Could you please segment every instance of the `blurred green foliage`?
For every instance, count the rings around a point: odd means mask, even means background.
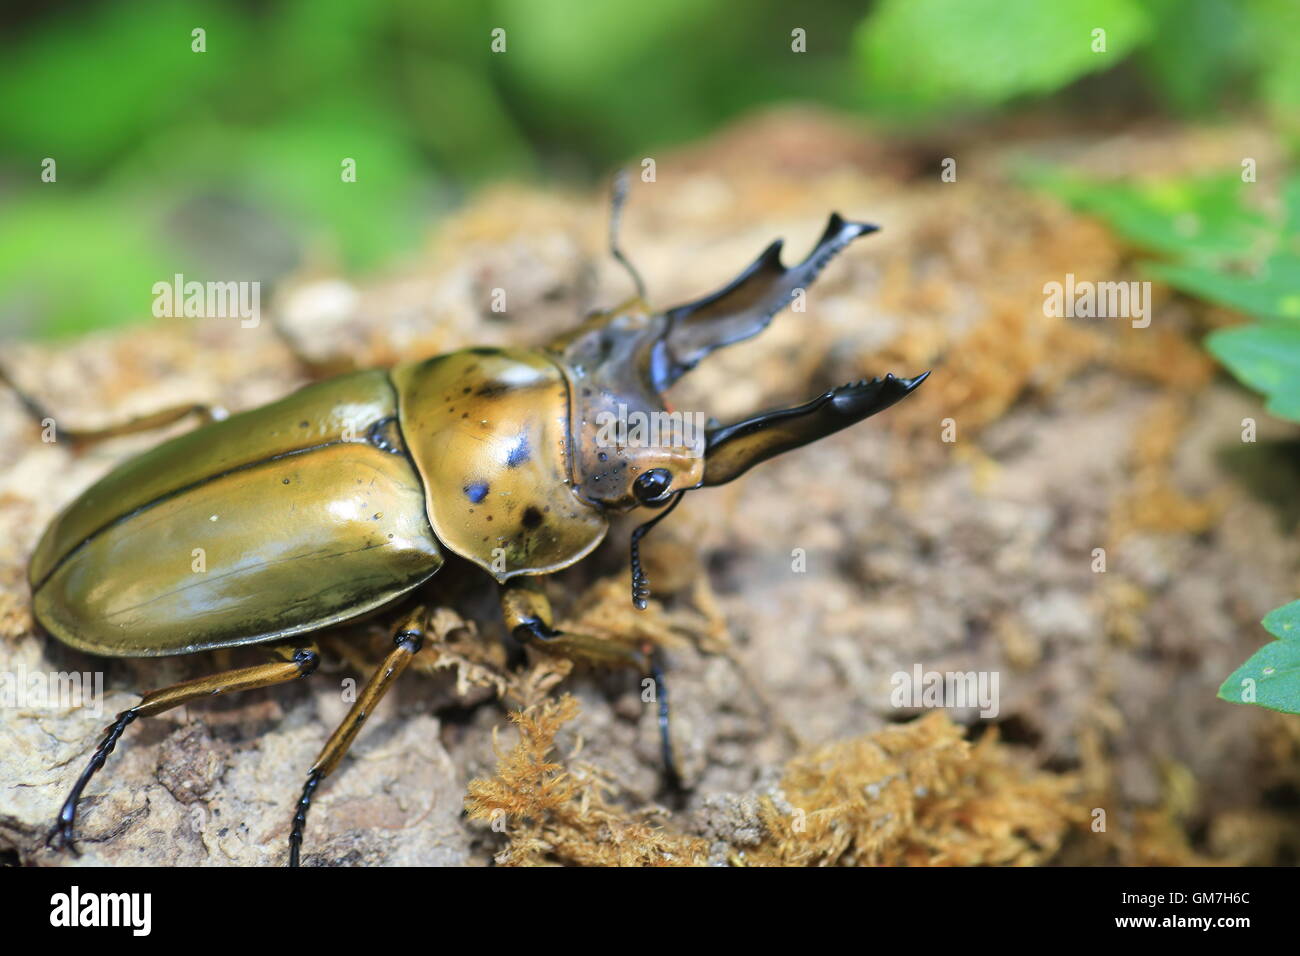
[[[1197,180],[1142,183],[1089,182],[1058,171],[1036,170],[1028,178],[1074,205],[1104,219],[1119,234],[1140,247],[1165,257],[1147,264],[1146,272],[1191,296],[1234,309],[1259,321],[1215,331],[1207,338],[1207,347],[1243,384],[1266,395],[1268,410],[1277,416],[1300,422],[1300,175],[1290,179],[1282,190],[1282,209],[1271,216],[1250,204],[1255,184],[1243,182],[1240,173]]]
[[[1083,179],[1055,169],[1030,172],[1030,179],[1082,210],[1102,218],[1120,235],[1140,247],[1181,261],[1210,264],[1229,264],[1246,260],[1258,243],[1267,219],[1245,203],[1245,184],[1237,173],[1184,181],[1097,182]]]
[[[1270,612],[1261,622],[1265,629],[1277,639],[1261,648],[1223,682],[1218,693],[1221,699],[1236,703],[1246,703],[1292,714],[1300,714],[1300,601],[1294,601]]]
[[[152,284],[179,271],[188,276],[272,280],[308,259],[366,271],[411,251],[429,222],[479,183],[504,176],[584,181],[654,150],[703,136],[749,108],[782,101],[817,102],[884,122],[924,126],[1055,97],[1053,108],[1081,115],[1120,108],[1203,116],[1243,107],[1267,111],[1292,135],[1300,101],[1300,8],[1291,0],[885,0],[792,8],[779,0],[657,0],[507,0],[435,5],[419,0],[148,0],[55,1],[40,8],[0,13],[0,329],[67,334],[147,315]],[[346,156],[357,162],[357,182],[342,183],[339,167]],[[57,160],[57,183],[40,182],[44,158]],[[206,51],[191,52],[191,30],[206,30]],[[1092,30],[1106,29],[1106,52],[1093,52]],[[490,47],[494,28],[506,30],[506,52]],[[795,28],[806,33],[806,54],[791,51]]]
[[[918,122],[1053,93],[1089,74],[1110,71],[1124,63],[1127,73],[1096,106],[1125,107],[1135,98],[1175,115],[1203,117],[1248,104],[1260,104],[1293,139],[1300,134],[1300,5],[1291,0],[925,0],[881,0],[855,32],[854,49],[864,89],[864,103],[873,113]]]
[[[1132,0],[973,0],[882,0],[875,12],[859,29],[855,45],[863,72],[869,106],[883,113],[907,118],[953,112],[964,107],[996,105],[1018,96],[1048,94],[1085,74],[1112,67],[1147,38],[1152,25],[1141,4]],[[1104,52],[1094,52],[1092,30],[1104,28]]]

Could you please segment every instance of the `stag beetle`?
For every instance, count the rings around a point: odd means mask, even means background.
[[[646,304],[642,279],[618,247],[617,230],[626,187],[619,181],[610,222],[610,250],[636,283],[637,295],[618,307],[593,313],[581,326],[540,348],[471,348],[308,385],[278,402],[206,423],[118,466],[64,509],[45,530],[28,566],[35,618],[52,636],[80,651],[112,657],[170,656],[251,644],[271,645],[273,661],[156,689],[116,717],[71,791],[46,842],[73,847],[77,802],[130,723],[191,701],[307,677],[320,662],[312,633],[383,609],[430,580],[450,552],[478,565],[498,581],[507,629],[520,641],[597,664],[650,666],[663,684],[654,660],[595,637],[558,631],[536,578],[568,567],[592,552],[608,531],[609,517],[640,507],[662,510],[631,534],[632,600],[644,609],[650,589],[638,555],[641,537],[693,490],[732,481],[759,462],[859,422],[903,399],[925,379],[887,376],[832,389],[804,404],[709,428],[682,443],[611,442],[600,426],[613,415],[666,412],[665,391],[715,349],[753,337],[848,244],[878,227],[833,216],[806,260],[784,267],[778,239],[726,288],[687,304],[656,312]],[[370,712],[422,646],[426,621],[415,613],[395,627],[392,649],[310,768],[291,828],[289,865],[297,865],[308,808],[320,781],[336,767]],[[203,408],[190,405],[76,439],[88,440],[162,424]],[[5,375],[31,413],[44,420],[48,413]],[[669,762],[665,693],[661,693],[660,728]],[[191,557],[201,548],[205,573],[194,573]]]

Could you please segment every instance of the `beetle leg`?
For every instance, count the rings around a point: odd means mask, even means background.
[[[149,717],[197,699],[274,685],[310,675],[319,664],[319,655],[315,645],[293,649],[291,657],[281,650],[282,660],[255,666],[228,671],[182,682],[146,694],[139,704],[118,714],[95,751],[88,765],[76,781],[45,841],[47,846],[54,846],[56,842],[76,852],[75,841],[75,820],[78,803],[86,786],[114,750],[126,727],[140,717]]]
[[[670,732],[668,694],[663,672],[661,652],[647,642],[638,652],[591,635],[555,630],[552,625],[552,611],[548,600],[535,580],[530,578],[516,578],[501,587],[501,606],[507,627],[516,640],[568,658],[601,666],[631,666],[644,672],[648,670],[655,686],[661,744],[666,775],[670,787],[675,790],[680,789],[680,779],[675,762]]]
[[[171,424],[191,415],[197,416],[205,423],[226,417],[224,410],[203,403],[191,403],[173,406],[114,425],[92,430],[76,430],[59,428],[57,433],[73,444],[84,446],[108,439],[158,428]],[[0,382],[12,390],[30,417],[42,428],[56,423],[56,419],[43,404],[20,387],[6,369],[0,366]]]
[[[658,707],[658,725],[660,737],[661,750],[668,787],[675,793],[680,793],[683,787],[674,756],[671,733],[668,689],[664,678],[663,663],[663,655],[660,649],[647,645],[642,648],[649,662],[650,676],[654,682]]]
[[[342,722],[328,739],[310,770],[295,812],[289,839],[290,849],[288,867],[298,867],[306,819],[314,793],[321,781],[336,768],[371,713],[423,645],[427,616],[425,608],[417,608],[398,625],[394,635],[394,646],[382,664],[372,675]]]
[[[552,626],[553,615],[549,600],[534,580],[517,578],[502,586],[500,597],[502,610],[508,630],[521,644],[532,644],[554,654],[604,667],[633,666],[644,667],[644,659],[631,649],[594,636],[555,630]]]

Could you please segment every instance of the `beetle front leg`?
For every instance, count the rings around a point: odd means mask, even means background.
[[[632,667],[649,674],[655,686],[661,746],[666,775],[671,789],[676,790],[681,786],[673,751],[670,729],[668,695],[662,667],[662,653],[648,641],[637,651],[591,635],[556,630],[552,625],[553,617],[549,602],[535,577],[514,578],[501,587],[501,606],[507,627],[516,640],[577,661],[608,667]]]
[[[293,649],[291,656],[282,652],[285,659],[265,664],[228,671],[179,683],[146,694],[139,704],[118,714],[95,751],[88,765],[76,781],[45,841],[47,846],[63,845],[75,852],[75,817],[81,795],[93,776],[101,769],[127,727],[138,718],[152,716],[197,699],[274,685],[310,675],[319,665],[319,653],[314,645]]]
[[[345,718],[327,741],[308,773],[306,782],[296,808],[289,839],[290,848],[288,866],[298,867],[306,819],[314,793],[322,780],[333,771],[346,753],[370,714],[423,646],[427,623],[427,611],[419,607],[400,622],[394,633],[394,647],[363,688]]]
[[[644,667],[645,657],[630,648],[591,635],[555,630],[552,626],[553,615],[549,601],[534,578],[516,578],[502,586],[500,598],[503,615],[508,629],[517,641],[524,644],[532,644],[551,653],[598,666],[611,667],[627,666]]]

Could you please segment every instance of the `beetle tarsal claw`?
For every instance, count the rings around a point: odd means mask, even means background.
[[[60,819],[55,824],[48,832],[43,843],[46,847],[56,851],[66,849],[78,858],[81,854],[75,842],[75,830],[71,821]]]

